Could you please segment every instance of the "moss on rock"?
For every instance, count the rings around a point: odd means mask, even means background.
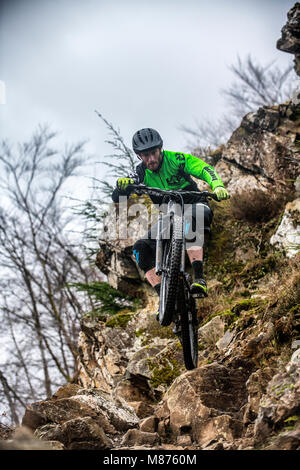
[[[105,326],[108,327],[114,328],[115,327],[125,328],[130,320],[132,319],[133,312],[128,309],[124,309],[110,318],[110,319],[106,321]]]
[[[172,383],[182,372],[180,365],[173,356],[165,356],[158,359],[154,357],[150,357],[147,359],[148,365],[152,375],[150,381],[151,385],[155,388],[161,385],[165,385],[170,386]]]

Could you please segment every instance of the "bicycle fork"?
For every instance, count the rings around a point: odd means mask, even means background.
[[[158,217],[158,228],[156,238],[156,252],[155,267],[156,275],[162,275],[162,265],[163,243],[163,215],[161,212]],[[185,230],[185,218],[182,214],[182,228],[181,232],[182,242],[182,248],[181,257],[180,270],[181,276],[185,271],[185,253],[186,249]]]
[[[156,275],[161,275],[162,273],[162,264],[163,244],[162,223],[162,213],[160,213],[158,217],[158,227],[156,239],[156,256],[155,265]]]

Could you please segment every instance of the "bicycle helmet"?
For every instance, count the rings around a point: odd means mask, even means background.
[[[151,128],[143,128],[135,133],[132,140],[132,146],[135,153],[140,153],[144,151],[150,150],[156,147],[162,147],[163,141],[159,133],[155,130]]]

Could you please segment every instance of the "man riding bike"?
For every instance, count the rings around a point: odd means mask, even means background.
[[[195,156],[178,152],[163,150],[163,141],[160,135],[155,129],[145,128],[135,132],[132,141],[133,150],[142,162],[136,167],[137,181],[129,177],[118,179],[116,188],[112,195],[113,202],[119,202],[119,196],[131,196],[130,183],[144,184],[150,187],[170,190],[199,191],[196,182],[190,177],[193,176],[208,183],[219,200],[228,199],[229,195],[222,181],[214,168]],[[191,287],[192,294],[207,296],[207,286],[203,276],[203,248],[210,230],[213,214],[207,203],[199,202],[196,195],[184,196],[184,203],[190,205],[192,223],[187,225],[185,234],[187,238],[191,230],[195,230],[196,222],[197,206],[201,205],[203,220],[204,239],[199,243],[199,237],[195,237],[196,241],[186,250],[193,269],[194,281]],[[152,227],[146,236],[136,241],[133,247],[133,251],[138,265],[145,274],[147,280],[159,295],[160,291],[161,276],[157,275],[155,271],[155,252],[156,248],[155,231],[156,227]],[[156,204],[162,204],[162,198],[158,196],[151,196],[152,202]]]

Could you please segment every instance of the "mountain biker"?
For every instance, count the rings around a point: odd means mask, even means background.
[[[135,133],[132,140],[132,148],[142,162],[136,168],[137,181],[130,177],[119,178],[112,196],[113,202],[119,202],[120,195],[129,197],[132,191],[129,185],[137,182],[152,187],[170,190],[199,191],[196,182],[190,177],[193,176],[208,183],[219,200],[228,199],[229,195],[222,181],[214,168],[195,156],[179,152],[163,150],[163,141],[159,133],[151,128],[143,128]],[[145,274],[147,280],[159,295],[161,278],[155,271],[155,252],[156,248],[155,231],[151,230],[152,237],[149,236],[150,230],[146,236],[136,241],[133,247],[133,251],[138,265]],[[199,244],[199,239],[196,244],[186,250],[193,269],[194,281],[191,287],[192,294],[207,296],[207,286],[203,276],[203,253],[204,243]],[[206,240],[210,230],[213,214],[207,203],[202,200],[201,205],[204,212],[204,240]],[[184,204],[191,204],[193,217],[193,229],[195,226],[194,219],[196,208],[199,204],[196,195],[184,196]],[[154,204],[161,204],[163,198],[159,196],[150,196]]]

